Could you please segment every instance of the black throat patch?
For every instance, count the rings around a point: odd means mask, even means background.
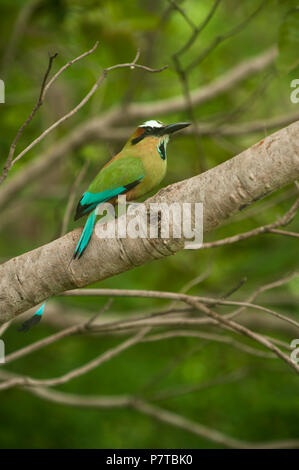
[[[166,146],[164,141],[163,141],[159,144],[158,149],[158,151],[163,161],[164,160],[165,160],[167,156],[166,153]]]

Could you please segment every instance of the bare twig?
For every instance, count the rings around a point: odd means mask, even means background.
[[[102,73],[96,82],[86,96],[81,100],[79,104],[75,106],[72,110],[67,113],[55,122],[49,127],[38,137],[29,145],[22,151],[17,155],[11,163],[11,167],[18,161],[30,150],[42,140],[51,132],[60,125],[70,118],[80,110],[89,100],[97,90],[105,79],[108,73],[114,70],[124,68],[130,68],[132,71],[136,68],[144,70],[153,73],[161,72],[167,68],[167,65],[157,69],[153,69],[144,65],[137,64],[137,59],[138,61],[140,54],[139,49],[133,61],[128,63],[118,64],[104,69]]]
[[[182,8],[177,5],[173,0],[171,0],[172,5],[178,10],[191,27],[193,31],[189,39],[178,51],[173,54],[172,58],[178,75],[181,82],[182,88],[186,103],[186,108],[189,118],[193,124],[199,156],[197,165],[200,171],[206,171],[206,166],[205,157],[203,153],[200,136],[198,123],[197,122],[192,104],[192,100],[186,70],[183,69],[180,62],[179,57],[189,49],[195,40],[205,28],[214,14],[221,0],[216,0],[207,16],[200,26],[196,27],[192,21],[188,17]]]
[[[284,361],[299,374],[299,365],[293,362],[289,356],[285,354],[277,347],[270,341],[265,337],[252,331],[245,327],[233,321],[223,317],[200,302],[196,300],[188,298],[186,302],[204,313],[208,316],[214,319],[218,323],[222,325],[226,328],[231,329],[235,331],[252,339],[261,344],[270,350]]]
[[[274,289],[283,285],[287,283],[296,277],[298,277],[298,272],[294,272],[274,282],[269,283],[259,287],[247,298],[247,302],[251,302],[260,294],[268,290]],[[240,308],[227,315],[227,318],[233,318],[240,314],[244,309],[244,307],[240,307]]]
[[[106,289],[86,289],[79,289],[67,291],[60,294],[62,296],[100,296],[123,297],[130,297],[153,298],[182,301],[185,302],[183,294],[163,291],[137,290]],[[299,323],[294,320],[266,307],[248,302],[234,301],[225,300],[222,298],[218,299],[196,296],[192,297],[208,305],[213,306],[218,305],[239,306],[259,310],[273,315],[280,319],[289,323],[299,329]],[[109,325],[103,325],[103,328],[108,328],[112,326],[108,324]]]
[[[133,408],[158,420],[187,431],[191,433],[225,446],[235,448],[288,448],[297,447],[299,443],[299,440],[280,441],[265,443],[255,443],[242,441],[233,438],[213,429],[209,428],[175,413],[153,405],[140,400],[135,400],[131,405]]]
[[[188,73],[201,63],[202,63],[205,58],[221,43],[237,34],[242,31],[247,24],[262,10],[268,1],[269,0],[264,0],[257,9],[253,11],[250,15],[229,31],[226,33],[219,35],[213,40],[209,46],[207,46],[199,56],[187,66],[186,71]]]
[[[193,31],[190,37],[187,41],[178,51],[174,53],[174,59],[178,59],[178,57],[186,52],[192,45],[199,35],[204,29],[206,27],[213,16],[221,0],[215,0],[210,11],[202,23],[197,27],[190,18],[186,14],[183,9],[176,4],[173,0],[171,0],[171,3],[180,14],[184,17],[186,21],[193,30]]]
[[[87,320],[85,320],[81,323],[64,329],[54,334],[49,336],[44,339],[40,340],[25,347],[6,356],[5,360],[6,364],[11,362],[27,355],[33,352],[56,342],[64,338],[77,334],[82,334],[90,331],[92,327],[95,320],[101,315],[109,309],[112,303],[113,299],[109,299],[104,306],[101,311],[94,316]],[[6,324],[2,325],[5,326]]]
[[[256,236],[260,234],[271,233],[281,235],[285,235],[294,237],[298,237],[298,233],[279,231],[281,230],[276,230],[276,227],[285,226],[289,224],[294,218],[296,214],[299,207],[299,197],[292,206],[283,217],[279,217],[276,221],[270,224],[262,226],[252,230],[216,241],[203,243],[200,249],[206,249],[213,248],[234,243]]]
[[[143,316],[138,315],[121,321],[111,321],[107,324],[100,324],[93,325],[95,318],[91,318],[91,320],[85,320],[79,324],[67,328],[10,354],[6,356],[6,364],[15,360],[71,335],[89,332],[101,332],[108,333],[122,331],[129,328],[134,328],[147,325],[153,326],[165,326],[200,325],[209,323],[209,320],[201,319],[189,320],[185,318],[177,317],[170,320],[159,319],[159,317],[176,313],[187,313],[192,312],[192,308],[182,309],[176,309],[171,308],[160,312]],[[265,353],[238,342],[228,337],[211,334],[206,332],[183,330],[177,330],[151,335],[142,341],[152,341],[179,336],[188,336],[215,341],[219,341],[236,347],[248,353],[258,355],[264,357],[272,357],[272,354]],[[276,281],[258,288],[247,300],[247,302],[223,302],[223,299],[216,299],[197,297],[200,301],[205,302],[212,306],[217,304],[242,305],[239,309],[227,315],[226,318],[232,318],[248,307],[257,308],[277,316],[285,321],[285,317],[271,310],[250,303],[256,296],[263,292],[283,285],[294,277],[296,273]],[[173,293],[163,293],[155,291],[133,291],[111,290],[89,291],[85,289],[84,294],[96,294],[114,296],[138,296],[147,298],[154,296],[160,298],[170,297],[173,298]],[[275,342],[284,347],[289,348],[289,346],[276,340],[271,337],[271,342]],[[101,312],[101,314],[108,309],[112,303],[110,299]],[[80,291],[74,291],[80,294]]]
[[[66,291],[58,295],[61,296],[75,296],[91,297],[97,296],[125,297],[152,298],[158,299],[184,301],[182,298],[183,293],[149,290],[143,290],[125,289],[85,288],[83,289],[77,289]],[[271,310],[256,304],[248,302],[225,300],[231,291],[220,298],[205,297],[199,296],[192,296],[209,305],[237,305],[244,306],[255,309],[268,312],[272,312]],[[237,283],[240,288],[243,283]],[[171,308],[168,313],[173,311]],[[299,274],[294,274],[293,277]],[[233,291],[237,290],[235,287]]]
[[[28,126],[35,114],[44,101],[46,95],[49,89],[56,80],[65,70],[78,61],[94,52],[98,45],[97,41],[93,47],[93,48],[65,64],[51,79],[48,84],[46,83],[53,61],[57,54],[55,54],[49,58],[49,64],[42,83],[39,97],[37,102],[31,113],[19,130],[10,148],[9,154],[0,179],[0,183],[3,182],[12,166],[53,130],[72,116],[83,107],[99,87],[105,78],[108,72],[120,68],[128,67],[132,70],[138,68],[155,73],[163,70],[168,66],[165,66],[159,69],[153,69],[144,65],[137,64],[140,54],[139,49],[133,61],[129,63],[115,65],[104,69],[98,80],[85,97],[81,101],[78,105],[65,115],[54,123],[14,158],[15,149],[18,141],[26,127]]]
[[[67,69],[75,63],[88,56],[94,52],[97,48],[99,44],[99,40],[98,42],[97,40],[93,47],[89,50],[83,53],[79,56],[71,60],[60,68],[53,76],[49,81],[45,87],[42,96],[43,101],[49,89],[61,74]]]
[[[287,231],[277,229],[271,228],[273,229],[269,229],[269,233],[271,233],[286,236],[290,237],[299,238],[299,233]]]
[[[57,53],[53,54],[55,55],[50,55],[49,58],[48,66],[42,81],[40,92],[38,99],[33,109],[30,114],[26,120],[19,129],[10,147],[9,153],[0,178],[0,185],[5,179],[9,171],[13,164],[13,157],[15,152],[16,146],[22,134],[31,121],[43,102],[44,91],[45,89],[48,76],[52,67],[53,62],[57,55]]]
[[[93,323],[97,320],[97,318],[103,314],[108,310],[112,304],[114,299],[112,298],[110,298],[106,303],[100,312],[99,312],[93,316],[86,322],[85,327],[87,330],[92,328]]]
[[[39,397],[44,400],[68,406],[76,407],[102,409],[109,408],[130,408],[149,416],[157,420],[185,430],[200,437],[228,447],[239,448],[297,448],[299,444],[298,440],[294,439],[256,443],[247,441],[241,441],[231,437],[216,430],[190,420],[180,415],[162,408],[130,395],[110,396],[95,396],[91,395],[85,396],[72,394],[42,387],[29,387],[23,386],[24,390]],[[0,377],[10,377],[13,375],[1,370]]]
[[[113,358],[120,353],[138,343],[150,329],[145,327],[132,337],[115,347],[107,351],[91,361],[80,367],[76,368],[69,372],[57,378],[41,380],[33,379],[30,377],[19,377],[7,380],[0,385],[0,390],[5,390],[13,387],[22,385],[25,386],[54,386],[63,384],[73,379],[85,374],[90,371]]]

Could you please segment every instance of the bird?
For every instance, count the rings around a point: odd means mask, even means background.
[[[87,248],[92,235],[97,216],[97,207],[104,203],[116,204],[118,196],[125,194],[127,201],[137,200],[151,191],[160,184],[166,174],[167,166],[167,155],[166,150],[169,139],[172,134],[190,125],[190,122],[180,122],[166,125],[157,120],[148,120],[137,127],[120,152],[113,157],[107,164],[103,166],[82,196],[78,203],[74,219],[77,220],[82,217],[88,215],[81,235],[74,252],[72,260],[81,258]],[[35,314],[21,325],[18,331],[27,331],[41,320],[45,305],[44,303]]]
[[[89,214],[89,215],[74,253],[73,258],[78,259],[82,256],[86,249],[92,234],[96,219],[97,209],[99,205],[107,202],[115,204],[119,195],[126,194],[126,201],[133,201],[138,199],[145,195],[161,183],[166,173],[167,165],[167,158],[166,149],[170,135],[179,130],[189,126],[189,122],[182,122],[173,124],[165,125],[161,122],[156,120],[149,120],[138,126],[120,152],[111,159],[99,172],[86,191],[82,196],[77,206],[75,220]]]

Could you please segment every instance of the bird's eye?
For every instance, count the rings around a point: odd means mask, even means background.
[[[152,128],[148,126],[146,127],[145,128],[145,133],[149,134],[152,130]]]

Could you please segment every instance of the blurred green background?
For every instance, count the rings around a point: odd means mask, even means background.
[[[160,0],[100,1],[42,0],[31,2],[1,0],[1,76],[6,84],[6,103],[0,105],[1,134],[0,157],[3,164],[14,136],[34,106],[48,61],[48,53],[59,52],[51,74],[65,63],[92,47],[97,39],[101,42],[96,52],[71,67],[56,81],[45,102],[21,138],[16,150],[21,150],[53,122],[77,104],[92,86],[104,67],[132,60],[138,47],[142,50],[140,63],[153,67],[170,66],[160,74],[149,74],[141,70],[118,70],[111,73],[84,108],[52,133],[13,167],[5,184],[33,160],[78,125],[88,119],[127,101],[150,102],[182,94],[182,85],[171,56],[184,45],[191,32],[190,26],[170,2]],[[227,345],[207,342],[193,338],[175,338],[167,340],[140,344],[88,374],[58,388],[63,391],[88,395],[137,394],[150,400],[151,394],[160,390],[175,390],[177,386],[203,384],[236,371],[241,373],[237,380],[157,402],[158,405],[242,440],[263,441],[298,437],[298,380],[294,372],[279,360],[258,358]],[[44,401],[21,390],[13,389],[1,393],[0,414],[0,448],[205,448],[219,445],[128,409],[100,410],[72,408]],[[227,92],[195,108],[194,114],[199,126],[201,122],[236,124],[282,116],[297,111],[299,106],[290,102],[290,81],[299,77],[294,46],[298,36],[290,37],[288,28],[296,31],[298,22],[285,27],[285,15],[298,3],[291,1],[269,1],[253,19],[236,35],[224,41],[188,74],[190,90],[209,83],[240,62],[251,58],[280,43],[281,51],[277,63],[249,77]],[[97,287],[178,291],[190,280],[208,270],[207,278],[189,292],[221,297],[246,275],[247,281],[232,299],[243,299],[259,286],[278,279],[296,269],[298,264],[298,243],[295,238],[264,235],[235,244],[209,250],[187,251],[146,265],[98,283]],[[66,156],[48,172],[17,194],[1,214],[0,258],[2,262],[46,243],[59,236],[71,186],[86,161],[90,163],[77,194],[77,199],[100,168],[125,142],[102,142],[100,136],[97,142],[89,142]],[[232,157],[273,131],[265,127],[261,132],[231,136],[202,136],[199,149],[195,136],[174,138],[168,149],[168,172],[162,186],[193,176],[198,172],[200,157],[208,169]],[[12,364],[9,370],[40,378],[56,377],[90,360],[122,339],[108,336],[76,336],[59,342]],[[295,197],[295,187],[290,186],[257,203],[232,219],[220,229],[206,236],[205,241],[226,237],[273,221],[290,207]],[[226,33],[250,15],[261,3],[256,1],[222,0],[208,25],[181,59],[183,67],[193,61],[220,34]],[[298,318],[299,282],[294,279],[283,287],[267,292],[263,304]],[[13,324],[5,335],[6,354],[48,335],[58,329],[46,321],[26,335],[20,335]],[[71,309],[83,315],[97,313],[106,302],[105,298],[56,298],[49,301],[60,311]],[[125,316],[167,306],[166,302],[148,299],[119,299],[115,300],[110,310],[111,315]],[[186,0],[178,3],[197,26],[211,10],[212,1]],[[30,10],[17,41],[12,34],[16,20],[29,4]],[[186,112],[151,117],[169,122],[190,119],[190,113]],[[263,331],[288,342],[295,337],[283,329],[267,330],[265,323]],[[298,231],[298,221],[294,220],[287,230]],[[69,230],[79,225],[69,221]],[[128,127],[124,111],[123,126]],[[159,381],[159,373],[168,370]],[[8,47],[14,54],[6,56]]]

